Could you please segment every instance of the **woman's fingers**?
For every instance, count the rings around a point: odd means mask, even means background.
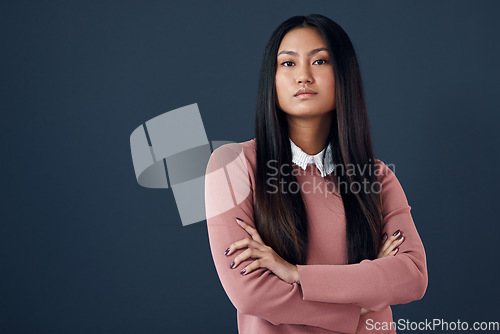
[[[260,266],[258,258],[260,258],[262,255],[261,251],[257,249],[253,248],[248,248],[236,257],[230,265],[230,268],[236,268],[242,262],[250,258],[254,258],[258,259],[254,261],[251,263],[258,266],[255,268],[257,268],[261,267]]]
[[[404,238],[401,231],[397,229],[397,231],[385,239],[385,241],[381,248],[381,249],[378,255],[378,258],[394,255],[399,251],[399,246],[404,240]]]
[[[240,274],[245,275],[255,270],[260,268],[261,267],[260,262],[259,260],[255,260],[247,266],[242,270],[241,269]]]
[[[225,252],[224,255],[229,255],[235,252],[236,250],[241,249],[247,247],[258,248],[262,246],[261,244],[251,238],[245,238],[231,244]]]
[[[402,234],[400,230],[397,230],[397,231],[390,235],[388,237],[385,241],[381,248],[381,251],[385,253],[387,249],[391,246],[392,242],[396,240],[402,236]]]
[[[402,237],[399,239],[391,241],[388,247],[384,250],[383,255],[384,256],[395,255],[399,249],[398,246],[404,241],[404,237]]]
[[[240,218],[236,217],[236,220],[239,225],[243,228],[251,235],[254,240],[262,244],[264,244],[257,230],[253,227],[249,225],[242,220]]]
[[[243,276],[265,265],[264,263],[268,263],[268,253],[273,250],[264,244],[257,230],[236,216],[236,222],[252,237],[240,240],[233,243],[228,247],[224,253],[224,255],[229,255],[233,253],[238,249],[247,248],[231,262],[230,267],[232,269],[236,268],[242,262],[250,258],[256,259],[253,261],[240,271]]]
[[[404,237],[403,237],[400,239],[396,240],[392,241],[392,242],[387,249],[385,249],[383,256],[395,255],[398,251],[399,249],[399,245],[404,241]]]
[[[401,244],[404,240],[405,239],[404,236],[400,235],[400,237],[392,241],[386,251],[386,253],[387,253],[391,252]]]

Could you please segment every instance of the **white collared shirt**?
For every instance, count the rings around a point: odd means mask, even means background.
[[[329,143],[326,149],[326,155],[325,168],[323,168],[322,160],[325,149],[315,155],[309,155],[302,151],[289,137],[291,146],[292,154],[292,162],[298,165],[304,170],[306,170],[308,164],[315,164],[321,174],[321,177],[328,175],[334,170],[334,165],[332,162],[332,155],[331,144]]]

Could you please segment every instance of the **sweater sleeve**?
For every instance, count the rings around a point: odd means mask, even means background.
[[[239,272],[256,259],[250,259],[243,261],[237,268],[231,269],[230,264],[238,254],[242,253],[246,249],[241,249],[228,256],[224,255],[225,250],[234,242],[249,237],[248,233],[236,223],[235,217],[239,217],[254,228],[253,197],[253,181],[249,174],[251,167],[239,143],[224,145],[214,150],[209,160],[205,176],[205,203],[209,241],[216,270],[224,289],[233,305],[242,313],[259,317],[268,321],[274,325],[287,324],[296,324],[320,327],[328,330],[346,333],[354,333],[358,325],[361,308],[352,304],[330,303],[304,300],[300,286],[296,283],[290,284],[282,280],[266,268],[260,268],[242,276]]]
[[[366,259],[357,264],[341,265],[298,265],[299,277],[304,300],[313,301],[343,303],[351,303],[375,311],[379,311],[389,305],[402,304],[421,299],[426,292],[428,280],[425,250],[413,221],[405,194],[395,174],[381,160],[375,159],[379,166],[378,179],[382,187],[381,191],[383,210],[383,230],[388,236],[400,229],[405,239],[396,255],[373,260]]]

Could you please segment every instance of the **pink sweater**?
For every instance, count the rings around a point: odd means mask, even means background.
[[[205,179],[205,203],[209,240],[213,258],[221,283],[229,298],[237,310],[238,329],[240,334],[298,333],[395,333],[395,330],[383,331],[367,330],[393,321],[390,305],[409,303],[422,298],[425,293],[428,281],[425,250],[413,221],[405,194],[394,173],[381,160],[376,160],[382,186],[383,216],[383,231],[389,235],[400,229],[405,239],[396,255],[373,260],[364,260],[357,264],[347,265],[346,240],[346,224],[342,199],[338,193],[328,194],[316,184],[326,185],[316,167],[309,164],[305,172],[294,164],[293,168],[302,174],[296,176],[301,188],[307,212],[309,238],[307,264],[298,266],[301,285],[286,283],[266,268],[260,268],[242,276],[239,272],[255,259],[248,259],[232,270],[229,265],[244,249],[227,256],[223,253],[232,243],[250,236],[235,220],[237,216],[254,227],[254,192],[256,164],[256,138],[245,142],[226,144],[213,151],[207,167]],[[373,311],[360,316],[363,307]],[[287,191],[298,191],[295,187]]]

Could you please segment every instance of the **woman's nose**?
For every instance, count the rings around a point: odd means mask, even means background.
[[[298,83],[311,83],[313,80],[310,69],[309,69],[307,65],[300,66],[298,70],[296,79]]]

